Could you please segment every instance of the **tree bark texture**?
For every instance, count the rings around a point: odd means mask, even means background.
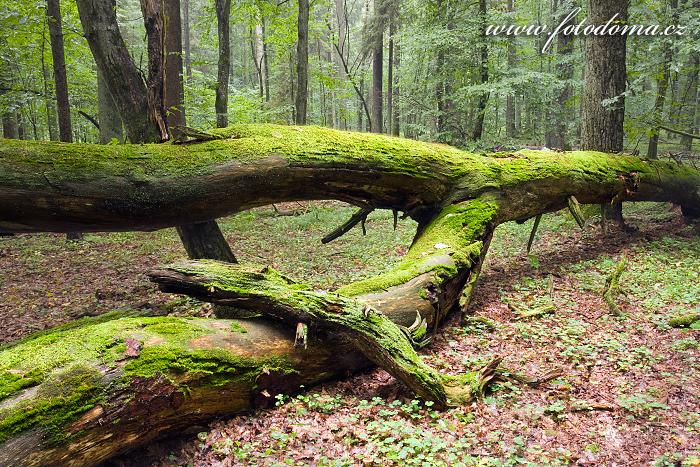
[[[191,81],[193,76],[192,72],[191,57],[191,43],[190,20],[190,0],[183,0],[182,6],[183,24],[182,32],[184,55],[184,65],[186,72],[187,80]]]
[[[382,0],[376,0],[374,3],[374,19],[372,35],[372,108],[371,131],[375,133],[383,133],[384,129],[383,114],[383,89],[384,41],[384,18],[386,11]]]
[[[215,3],[217,19],[218,37],[218,64],[215,108],[216,112],[217,126],[221,128],[228,126],[228,91],[230,71],[230,16],[231,0],[216,0]]]
[[[481,43],[480,48],[479,80],[480,84],[486,84],[489,80],[489,63],[488,46],[486,34],[487,24],[487,5],[486,0],[479,0],[480,34]],[[475,118],[474,130],[472,136],[473,141],[482,138],[484,126],[485,114],[489,96],[488,92],[484,92],[478,97],[477,111]]]
[[[50,35],[57,105],[58,121],[60,140],[64,142],[73,142],[69,97],[62,26],[62,20],[60,6],[60,0],[47,0],[47,15]]]
[[[657,87],[657,93],[654,105],[653,112],[654,118],[663,120],[665,102],[669,84],[671,71],[670,68],[673,57],[673,45],[669,42],[665,42],[663,50],[663,56],[659,71],[659,76],[656,81]],[[647,154],[647,158],[654,159],[658,157],[658,146],[660,129],[657,127],[652,129],[652,133],[649,139]],[[677,17],[678,0],[671,0],[670,5],[672,21],[675,24]]]
[[[171,138],[167,121],[167,116],[165,99],[166,93],[166,9],[164,0],[140,0],[147,40],[148,62],[148,77],[147,81],[148,97],[148,118],[156,124],[159,134],[159,141],[166,141]]]
[[[100,71],[98,69],[97,74],[98,106],[98,114],[100,141],[103,144],[107,144],[115,140],[120,143],[124,143],[124,137],[123,124],[114,99]]]
[[[617,152],[623,150],[625,102],[624,94],[626,87],[626,35],[604,36],[588,35],[585,39],[586,60],[585,71],[585,82],[582,100],[581,148],[610,152]],[[619,21],[627,21],[627,3],[613,0],[588,0],[588,12],[589,24],[600,25],[607,23],[617,13]]]
[[[164,106],[170,135],[174,138],[180,137],[182,133],[181,128],[186,125],[186,120],[184,102],[184,86],[182,44],[182,26],[180,6],[180,0],[168,0],[163,2],[164,8],[164,39],[165,67],[164,86]]]
[[[691,166],[596,152],[556,153],[524,150],[503,156],[472,154],[451,147],[370,134],[344,132],[311,126],[239,125],[213,132],[221,139],[184,145],[88,145],[0,140],[0,232],[150,230],[209,219],[271,203],[294,200],[339,199],[368,209],[383,208],[402,211],[419,222],[416,239],[403,259],[379,276],[349,284],[324,296],[261,266],[237,266],[208,261],[190,262],[154,271],[150,276],[164,288],[221,304],[260,311],[269,319],[228,320],[138,316],[123,314],[89,319],[34,336],[0,351],[0,465],[91,465],[189,425],[267,405],[275,395],[342,375],[375,362],[385,367],[424,397],[443,397],[420,392],[425,387],[439,387],[397,333],[385,343],[376,329],[396,331],[388,321],[407,327],[419,316],[431,331],[451,311],[466,308],[495,226],[511,220],[521,220],[566,207],[571,195],[588,204],[609,203],[612,199],[668,201],[680,204],[686,216],[700,218],[700,172]],[[306,322],[313,330],[308,348],[294,347],[294,321]],[[449,400],[454,388],[442,385]]]
[[[297,125],[305,125],[307,121],[308,89],[308,65],[309,43],[309,0],[298,0],[298,16],[297,29],[298,33],[297,44],[297,86],[295,108],[295,121]]]
[[[117,23],[115,0],[76,0],[83,30],[97,65],[101,72],[119,110],[129,141],[134,143],[159,141],[161,136],[158,126],[149,117],[149,108],[146,84],[127,49]]]

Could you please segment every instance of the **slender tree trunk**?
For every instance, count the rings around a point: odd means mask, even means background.
[[[147,40],[148,60],[148,78],[147,82],[148,92],[148,108],[149,116],[156,124],[159,130],[160,138],[163,142],[170,139],[170,135],[167,120],[167,109],[165,104],[166,82],[166,63],[167,59],[165,39],[166,33],[166,21],[165,0],[140,0]]]
[[[349,33],[347,17],[347,7],[346,0],[335,0],[335,14],[338,26],[338,49],[336,54],[335,54],[338,72],[338,77],[341,82],[346,83],[349,78],[345,70],[345,64],[347,63],[348,51],[347,41]],[[339,114],[340,128],[344,130],[348,129],[347,106],[347,100],[343,97],[339,97]]]
[[[508,138],[516,138],[516,122],[515,97],[514,93],[509,93],[506,97],[506,134]],[[508,73],[513,73],[513,71],[517,65],[517,50],[514,36],[508,36],[507,55],[507,63]],[[507,11],[511,14],[515,12],[514,0],[507,0]]]
[[[626,35],[606,36],[587,35],[585,41],[586,50],[585,71],[585,84],[582,99],[582,113],[581,144],[582,148],[610,152],[618,152],[623,150],[625,103],[624,93],[626,86]],[[617,13],[621,21],[627,21],[627,3],[613,0],[588,0],[589,23],[595,25],[604,24]],[[604,106],[604,101],[616,99],[611,105]]]
[[[671,42],[667,40],[664,45],[663,60],[661,64],[657,81],[657,93],[653,110],[653,119],[657,121],[663,121],[664,108],[669,84],[670,74],[670,67],[673,56],[673,47]],[[647,153],[647,157],[651,159],[656,159],[658,155],[658,145],[660,129],[657,127],[652,129],[652,134],[650,138]],[[678,0],[670,0],[670,7],[672,12],[671,17],[676,19]],[[671,24],[676,24],[673,20]]]
[[[264,16],[261,21],[261,32],[262,54],[262,65],[264,77],[264,87],[265,91],[264,95],[265,99],[265,103],[270,101],[270,80],[269,67],[268,48],[266,32],[266,21]]]
[[[386,128],[390,134],[393,130],[393,111],[394,85],[393,81],[394,69],[394,19],[390,17],[389,22],[389,30],[388,53],[387,91],[387,123]]]
[[[231,0],[215,0],[218,30],[218,67],[217,78],[216,99],[215,104],[217,127],[221,128],[228,126],[228,93],[230,70],[230,16]]]
[[[394,74],[393,93],[394,99],[393,108],[394,114],[392,120],[392,136],[400,136],[401,103],[400,102],[400,81],[401,59],[401,55],[400,44],[395,44],[395,48],[394,65],[395,69]]]
[[[442,139],[442,135],[445,131],[445,78],[444,76],[445,72],[444,68],[445,56],[444,48],[441,43],[437,49],[435,72],[436,83],[435,88],[435,96],[437,108],[436,126],[436,130],[438,134],[438,139]],[[443,26],[445,15],[445,2],[442,0],[437,0],[436,7],[437,22],[441,28]]]
[[[694,53],[688,67],[688,90],[685,99],[685,105],[682,113],[681,120],[685,130],[691,134],[696,134],[696,115],[698,112],[698,95],[700,76],[700,53]],[[688,152],[692,151],[693,143],[693,139],[686,135],[681,135],[681,146]]]
[[[192,80],[191,49],[190,26],[190,0],[183,0],[183,44],[185,57],[184,62],[188,83]]]
[[[488,47],[486,35],[487,21],[487,7],[486,0],[479,0],[480,30],[480,38],[481,42],[480,47],[480,84],[486,84],[489,79],[489,74]],[[475,124],[472,139],[477,140],[481,139],[483,132],[486,107],[488,102],[489,93],[485,92],[479,96],[477,107],[477,112],[475,118]]]
[[[97,76],[98,104],[98,114],[100,141],[103,144],[107,144],[115,140],[120,143],[124,143],[124,136],[123,125],[116,104],[112,95],[101,72],[98,69]]]
[[[45,57],[46,39],[46,22],[43,27],[42,34],[41,59],[44,93],[45,107],[47,119],[47,126],[49,134],[49,139],[52,141],[58,141],[59,139],[55,102],[52,95],[50,82],[51,80],[51,75],[47,66]]]
[[[384,33],[383,35],[385,9],[381,0],[375,0],[374,4],[375,24],[373,33],[372,58],[372,108],[371,131],[375,133],[383,133],[383,91]]]
[[[64,47],[60,6],[60,0],[47,0],[47,14],[51,43],[58,114],[58,121],[60,140],[64,142],[72,142],[73,140],[70,109]]]
[[[251,29],[250,38],[251,36],[251,52],[256,72],[259,95],[261,101],[264,97],[264,86],[263,63],[264,63],[263,56],[261,34],[261,29],[260,25],[257,25]]]
[[[357,114],[358,124],[358,131],[364,131],[363,122],[363,107],[364,85],[364,79],[363,75],[360,79],[359,87],[358,100]]]
[[[569,108],[571,99],[573,95],[573,88],[570,82],[573,77],[574,72],[574,68],[570,58],[574,47],[574,35],[569,35],[559,34],[557,41],[557,50],[559,63],[556,66],[556,73],[559,80],[564,82],[563,87],[558,96],[553,106],[554,122],[554,127],[550,134],[548,144],[549,148],[570,149],[571,145],[568,139],[568,122],[572,120],[572,116]],[[564,1],[562,5],[563,11],[558,20],[557,24],[561,24],[574,7],[573,2],[568,2]]]
[[[298,0],[298,18],[297,29],[298,33],[297,46],[297,78],[296,109],[296,125],[305,125],[307,121],[308,83],[309,23],[309,0]]]
[[[182,29],[180,5],[180,0],[165,0],[163,4],[165,25],[164,32],[165,73],[164,80],[164,103],[170,135],[175,139],[181,136],[181,127],[186,126],[186,116],[184,104],[184,88],[182,42]]]

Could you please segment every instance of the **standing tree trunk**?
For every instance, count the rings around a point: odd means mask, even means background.
[[[170,136],[176,139],[182,134],[181,128],[186,125],[186,117],[184,105],[184,87],[182,45],[182,27],[180,5],[180,0],[167,0],[163,2],[164,16],[164,49],[165,65],[164,88],[164,104]]]
[[[335,0],[335,14],[338,26],[338,37],[337,50],[335,55],[338,72],[338,77],[341,82],[346,83],[349,78],[345,70],[345,66],[348,62],[349,51],[347,46],[349,33],[347,15],[347,4],[346,0]],[[347,99],[340,95],[338,107],[340,128],[344,130],[348,129],[347,106]]]
[[[555,121],[553,131],[549,133],[549,140],[547,144],[550,148],[566,149],[570,149],[571,145],[568,139],[568,123],[572,118],[569,108],[571,99],[573,95],[573,88],[570,82],[574,74],[574,69],[570,59],[574,46],[574,35],[566,35],[560,33],[557,38],[557,51],[559,61],[556,66],[556,70],[557,78],[563,82],[563,87],[558,96],[554,105],[554,111]],[[574,7],[573,2],[564,1],[562,5],[563,11],[560,16],[557,24],[561,24]]]
[[[149,118],[156,123],[161,141],[166,141],[170,139],[165,102],[166,57],[165,38],[166,31],[165,8],[165,0],[140,0],[147,40],[148,60],[148,108]]]
[[[394,71],[394,18],[389,18],[389,30],[388,53],[388,62],[387,85],[387,132],[391,133],[393,129],[393,121],[394,89],[393,79]]]
[[[298,18],[297,29],[298,33],[297,46],[297,80],[296,107],[295,121],[297,125],[305,125],[307,120],[308,82],[309,24],[309,0],[298,0]]]
[[[231,0],[215,0],[217,20],[218,36],[218,67],[217,76],[216,99],[215,104],[217,127],[221,128],[228,126],[228,93],[230,70],[230,16]]]
[[[148,36],[149,56],[149,85],[148,90],[124,44],[116,18],[114,0],[77,0],[82,23],[91,49],[103,77],[120,112],[129,139],[133,142],[158,142],[168,135],[164,114],[164,82],[165,54],[163,14],[164,3],[158,0],[141,0],[141,4]],[[194,258],[207,258],[230,261],[233,256],[227,243],[216,222],[212,220],[183,226],[177,230],[187,252],[195,252]],[[130,102],[134,107],[127,107]]]
[[[604,36],[590,35],[585,38],[586,57],[584,73],[585,83],[582,100],[581,149],[618,152],[623,151],[624,133],[626,74],[626,35]],[[604,24],[617,14],[620,21],[628,21],[627,3],[613,0],[588,0],[589,22],[594,25]],[[622,204],[618,202],[604,208],[607,216],[623,226]],[[605,100],[612,101],[611,105],[604,105]]]
[[[509,92],[506,98],[506,134],[508,138],[516,138],[516,121],[515,96],[513,92]],[[508,72],[512,74],[517,64],[517,50],[514,36],[508,36],[507,55],[507,64]],[[507,0],[507,11],[511,14],[513,14],[515,10],[514,5],[514,0]],[[511,18],[511,22],[515,21]]]
[[[671,41],[667,40],[664,45],[663,60],[660,66],[657,82],[657,93],[654,105],[652,118],[657,121],[663,121],[663,117],[665,102],[669,84],[670,74],[670,67],[673,56],[673,47]],[[656,159],[658,155],[659,127],[654,127],[652,131],[649,141],[647,157],[651,159]],[[670,6],[672,13],[672,17],[676,19],[678,0],[670,0]]]
[[[155,122],[149,118],[147,89],[142,77],[127,49],[120,31],[116,16],[116,0],[76,0],[83,29],[94,58],[113,97],[125,127],[128,139],[133,143],[159,141],[161,136],[159,129]]]
[[[620,152],[623,148],[625,106],[626,68],[626,36],[622,35],[607,36],[587,35],[585,41],[586,54],[585,69],[585,84],[582,99],[582,112],[581,145],[583,149],[598,150],[608,152]],[[604,24],[617,13],[621,21],[627,21],[627,3],[613,0],[588,0],[589,24],[598,25]],[[612,104],[605,106],[604,101],[613,101]]]
[[[374,12],[375,16],[374,29],[372,32],[372,114],[370,131],[376,133],[383,133],[383,68],[384,56],[383,52],[384,46],[383,35],[385,8],[383,5],[383,0],[375,0],[374,5]]]
[[[58,141],[59,139],[55,102],[52,95],[50,82],[51,80],[51,76],[46,63],[45,53],[46,43],[46,24],[48,21],[48,17],[46,22],[42,31],[41,59],[44,93],[45,107],[47,119],[47,125],[49,133],[49,139],[52,141]]]
[[[60,0],[47,0],[47,13],[53,62],[55,86],[58,114],[58,123],[60,140],[64,142],[72,142],[73,140],[67,78],[65,60],[64,43],[62,29],[62,23],[60,7]]]
[[[73,142],[70,108],[64,46],[60,5],[60,0],[47,0],[47,18],[49,29],[53,64],[57,109],[59,133],[59,139],[63,142]],[[68,232],[66,238],[70,241],[82,240],[82,234],[78,232]]]
[[[184,59],[184,64],[186,72],[186,76],[189,83],[192,79],[191,52],[190,23],[190,0],[183,0],[183,28],[182,33],[183,37]]]
[[[264,95],[265,99],[265,103],[270,101],[270,81],[269,68],[268,51],[268,47],[266,33],[266,21],[264,17],[261,20],[261,31],[262,53],[262,64],[264,80],[264,85],[265,91]]]
[[[488,47],[486,35],[487,21],[487,7],[486,0],[479,0],[480,30],[480,84],[484,84],[488,82],[489,78]],[[477,107],[477,112],[475,118],[475,124],[472,139],[475,140],[481,139],[483,132],[486,107],[488,102],[489,93],[483,92],[479,97]]]
[[[120,143],[124,142],[123,124],[113,97],[99,68],[97,74],[98,106],[98,114],[100,141],[103,144],[107,144],[115,140]]]
[[[698,111],[698,95],[700,72],[700,53],[694,53],[690,61],[688,68],[688,90],[685,97],[685,103],[681,117],[681,122],[684,126],[684,130],[688,133],[695,134],[696,130],[696,115]],[[693,138],[685,134],[681,136],[681,147],[688,152],[692,151]]]
[[[395,44],[394,69],[393,95],[394,97],[393,110],[394,114],[392,120],[393,125],[391,131],[393,136],[400,136],[401,105],[400,102],[400,75],[399,75],[401,68],[401,53],[400,44]]]

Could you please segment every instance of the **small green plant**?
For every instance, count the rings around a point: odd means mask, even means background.
[[[657,410],[669,410],[668,406],[656,400],[654,396],[648,392],[636,393],[626,396],[622,396],[618,397],[618,402],[620,406],[631,414],[636,417],[646,417],[652,420],[657,416],[652,413]]]

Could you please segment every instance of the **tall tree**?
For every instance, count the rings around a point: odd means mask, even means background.
[[[693,139],[688,135],[695,134],[697,126],[696,123],[696,116],[698,113],[698,95],[700,76],[700,52],[693,53],[687,68],[688,72],[688,79],[687,92],[685,95],[685,104],[682,110],[680,119],[686,133],[689,133],[681,136],[681,145],[685,151],[692,151]]]
[[[514,92],[509,92],[506,98],[506,136],[513,139],[516,135],[516,120],[515,97]],[[513,72],[517,64],[517,50],[514,36],[507,36],[507,66],[509,74]],[[507,11],[512,15],[515,11],[514,0],[507,0]],[[511,18],[511,22],[514,22],[514,18]]]
[[[181,134],[181,128],[185,126],[186,122],[184,103],[184,87],[182,43],[182,28],[180,4],[180,0],[167,0],[163,2],[164,20],[165,73],[164,82],[164,106],[166,110],[167,123],[172,137],[177,139]]]
[[[115,10],[115,0],[77,0],[82,25],[97,65],[118,108],[128,136],[131,142],[158,142],[168,136],[164,115],[164,86],[163,77],[165,65],[164,25],[163,17],[164,5],[158,0],[140,0],[148,37],[149,65],[149,87],[147,88],[126,47],[117,22]],[[235,257],[216,222],[214,220],[180,226],[178,232],[185,248],[191,258],[208,258],[226,261],[235,261]],[[133,108],[128,107],[129,103],[133,104]]]
[[[394,54],[394,18],[390,16],[389,21],[388,57],[387,86],[387,123],[386,127],[388,132],[391,133],[393,129],[393,122],[392,122],[394,114],[393,110],[394,100],[394,85],[393,81],[394,71],[394,63],[395,59]]]
[[[400,84],[399,74],[401,70],[401,52],[400,43],[395,43],[394,62],[393,93],[393,113],[391,134],[394,136],[400,136],[400,121],[401,117],[400,104]]]
[[[582,99],[582,113],[581,144],[582,148],[607,152],[620,152],[623,148],[625,106],[626,70],[626,35],[605,36],[599,35],[587,35],[585,41],[586,58],[585,63],[585,82]],[[599,25],[606,24],[616,14],[619,21],[626,21],[628,16],[627,3],[614,0],[588,0],[588,16],[590,24]]]
[[[190,17],[190,0],[183,0],[183,27],[182,32],[183,38],[184,60],[184,64],[188,81],[192,80],[191,44]]]
[[[571,146],[568,140],[568,124],[571,119],[570,105],[570,101],[573,95],[573,88],[571,81],[574,75],[574,68],[571,60],[571,56],[573,52],[575,35],[560,33],[557,38],[557,46],[558,62],[556,65],[556,75],[562,86],[553,105],[554,126],[547,135],[546,145],[553,148],[566,149],[570,149]],[[557,24],[561,24],[571,12],[574,6],[574,2],[565,0],[561,4],[559,8],[560,13],[557,19]]]
[[[230,73],[230,18],[231,0],[215,0],[215,4],[217,20],[218,42],[218,57],[217,80],[215,106],[217,127],[228,127],[228,92]]]
[[[663,57],[660,65],[656,82],[657,86],[657,92],[653,110],[652,118],[657,121],[663,121],[664,107],[669,84],[671,62],[673,58],[673,46],[669,38],[664,38],[666,39],[663,45]],[[656,159],[658,155],[659,127],[654,127],[652,131],[649,141],[647,153],[647,157],[651,159]],[[678,0],[670,0],[671,17],[673,18],[670,24],[676,24],[677,14]]]
[[[52,79],[51,74],[47,65],[45,52],[46,46],[46,25],[48,22],[48,17],[42,29],[41,58],[42,75],[46,115],[47,119],[47,126],[49,134],[49,139],[52,141],[57,141],[59,140],[55,101],[53,95],[50,83]]]
[[[372,108],[371,131],[375,133],[383,133],[383,92],[384,38],[384,18],[386,11],[385,0],[374,0],[374,20],[371,33],[372,41]]]
[[[56,97],[58,113],[58,123],[60,140],[64,142],[72,142],[73,140],[66,68],[60,4],[60,0],[47,0],[47,14],[52,54]]]
[[[487,5],[486,0],[479,0],[479,35],[480,39],[479,70],[479,84],[486,84],[489,80],[489,62],[488,47],[486,35],[487,23]],[[481,139],[483,132],[486,108],[489,96],[489,92],[481,92],[478,98],[474,128],[472,135],[472,139],[476,140]]]
[[[165,43],[165,0],[140,0],[147,41],[148,63],[148,76],[147,80],[148,98],[148,112],[150,119],[156,123],[161,141],[167,141],[170,137],[167,120],[165,101],[166,54]]]
[[[120,143],[124,143],[124,137],[123,124],[115,102],[113,97],[99,68],[97,74],[98,108],[98,114],[100,141],[103,144],[107,144],[115,140]]]
[[[308,88],[308,69],[309,35],[309,0],[298,0],[298,15],[297,30],[298,34],[297,43],[297,82],[295,122],[298,126],[306,124],[307,120]]]
[[[118,24],[116,14],[116,0],[76,0],[83,30],[98,68],[101,73],[118,109],[129,140],[134,143],[141,142],[155,142],[161,139],[160,127],[150,117],[147,88],[140,72],[128,51]]]
[[[619,152],[623,150],[624,132],[626,73],[626,35],[603,36],[599,35],[588,35],[585,40],[586,59],[584,72],[585,80],[582,101],[581,147],[587,149],[608,152]],[[614,0],[588,0],[588,12],[590,24],[597,25],[605,24],[617,14],[618,21],[628,21],[628,3]],[[613,219],[623,227],[622,204],[618,202],[612,206],[603,205],[604,215]]]

